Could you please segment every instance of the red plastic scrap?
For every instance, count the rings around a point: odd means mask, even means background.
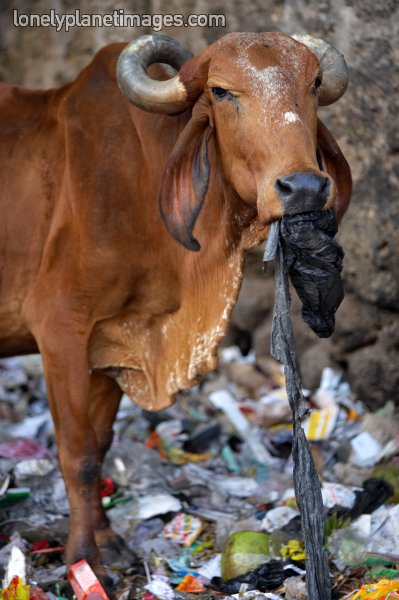
[[[55,547],[51,547],[40,549],[34,550],[30,552],[31,556],[42,555],[47,555],[56,554],[64,552],[65,548],[62,546],[53,546]]]
[[[40,541],[33,542],[31,548],[30,554],[32,557],[36,556],[56,554],[64,551],[64,546],[51,546],[51,543],[47,540],[38,540]]]
[[[31,551],[33,552],[37,552],[46,549],[50,548],[50,542],[47,540],[40,540],[33,542],[31,546]]]
[[[154,431],[149,434],[149,438],[145,441],[145,445],[147,448],[156,449],[159,447],[160,443],[160,437],[158,433]]]
[[[91,568],[86,560],[81,560],[70,567],[68,574],[68,578],[75,593],[78,600],[96,600],[101,597],[104,600],[109,600],[108,596]]]
[[[101,497],[108,497],[112,495],[116,490],[116,486],[112,479],[113,478],[107,477],[102,480],[101,485]]]
[[[157,432],[153,431],[154,432],[151,432],[148,438],[145,443],[146,448],[156,449],[162,459],[167,459],[167,453],[165,452],[161,438]]]

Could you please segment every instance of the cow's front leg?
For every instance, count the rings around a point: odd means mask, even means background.
[[[108,449],[111,444],[113,435],[113,425],[122,394],[120,387],[114,380],[100,373],[93,373],[90,380],[90,417],[95,433],[101,461],[102,462]],[[122,565],[131,567],[135,566],[141,572],[140,559],[126,544],[123,538],[113,531],[101,501],[100,497],[93,497],[94,502],[92,511],[95,540],[101,552],[105,565]]]
[[[47,318],[45,322],[36,327],[34,332],[42,355],[44,371],[50,408],[54,420],[58,450],[59,461],[65,482],[70,506],[70,530],[67,547],[67,563],[71,564],[81,559],[85,559],[92,565],[99,576],[104,575],[99,551],[95,542],[93,519],[93,505],[100,503],[100,481],[101,459],[96,437],[89,415],[90,381],[87,354],[88,333],[83,325],[74,326],[74,319],[72,315],[70,320],[64,317],[63,322],[56,318]]]
[[[89,411],[91,423],[95,433],[101,464],[111,444],[113,435],[113,425],[120,401],[122,395],[122,391],[116,382],[107,376],[100,373],[93,373],[90,379],[90,407]],[[113,546],[119,542],[119,537],[112,530],[101,501],[100,491],[98,497],[93,498],[94,503],[92,508],[93,524],[96,542],[101,549],[110,545]]]

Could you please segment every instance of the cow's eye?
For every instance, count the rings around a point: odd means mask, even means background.
[[[319,76],[314,80],[313,87],[314,91],[316,92],[317,89],[321,86],[322,82],[322,78]]]
[[[234,96],[228,91],[220,87],[212,87],[212,92],[216,100],[219,101],[225,98],[232,97]]]

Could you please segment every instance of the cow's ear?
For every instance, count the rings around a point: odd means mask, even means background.
[[[200,245],[193,235],[193,230],[205,198],[209,184],[210,168],[208,157],[208,141],[213,131],[210,117],[209,106],[204,102],[198,101],[193,111],[192,117],[178,138],[167,163],[161,182],[159,197],[159,207],[162,219],[171,235],[186,248],[193,251],[200,251]]]
[[[334,206],[338,223],[339,223],[347,209],[350,201],[352,186],[352,180],[350,167],[333,136],[325,125],[318,119],[317,139],[318,145],[318,152],[322,160],[322,167],[332,178],[336,184],[337,194]]]

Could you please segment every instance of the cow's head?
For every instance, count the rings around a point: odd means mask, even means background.
[[[339,171],[345,161],[330,133],[317,119],[317,106],[334,103],[344,92],[348,81],[348,71],[342,55],[324,41],[304,36],[295,38],[278,33],[244,34],[235,33],[226,35],[193,59],[182,45],[167,36],[145,36],[133,42],[122,52],[118,65],[118,81],[123,92],[132,103],[146,110],[174,114],[193,106],[192,117],[178,138],[165,170],[160,190],[160,207],[162,216],[171,234],[188,249],[197,250],[201,247],[193,235],[193,229],[207,191],[210,173],[208,157],[208,144],[211,137],[216,141],[218,158],[225,181],[244,202],[256,209],[260,222],[266,225],[283,216],[335,206],[339,219],[347,207],[349,182]],[[154,62],[168,63],[180,71],[168,81],[155,81],[148,76],[146,68]]]

